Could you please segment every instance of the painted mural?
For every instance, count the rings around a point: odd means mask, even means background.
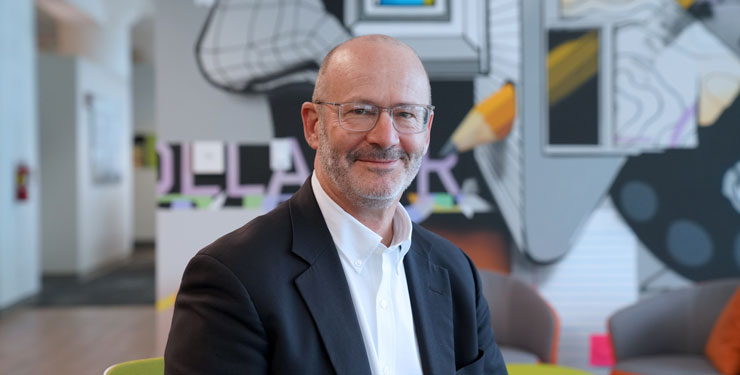
[[[430,1],[405,4],[401,2],[357,2],[303,0],[291,2],[223,0],[213,3],[196,44],[196,60],[203,77],[219,89],[236,94],[267,96],[272,117],[274,138],[269,144],[242,144],[209,141],[157,145],[160,156],[159,208],[172,210],[195,209],[254,209],[266,212],[288,198],[311,174],[315,153],[304,141],[300,115],[300,104],[310,100],[319,64],[331,47],[359,33],[383,32],[388,26],[405,27],[410,17],[429,21],[413,33],[419,36],[416,48],[429,70],[436,109],[430,149],[423,161],[418,177],[402,199],[412,219],[447,237],[473,255],[481,267],[508,272],[508,230],[471,153],[440,153],[446,141],[474,104],[473,77],[486,71],[486,35],[478,30],[466,30],[461,16],[476,13],[483,1],[467,2]],[[440,37],[439,32],[432,32],[440,23],[452,28],[448,42],[450,46],[464,47],[464,54],[430,58],[435,52],[429,44]],[[470,40],[476,41],[477,45],[468,45]]]
[[[475,149],[482,170],[519,248],[535,262],[545,264],[562,260],[598,202],[607,195],[643,245],[666,265],[666,270],[694,280],[740,275],[740,217],[736,208],[737,194],[736,164],[740,158],[737,100],[740,78],[740,26],[731,20],[740,15],[740,2],[652,0],[637,1],[569,0],[541,2],[537,12],[523,11],[522,1],[502,0],[495,2],[507,21],[492,25],[492,41],[496,33],[509,36],[511,28],[519,32],[491,45],[491,74],[478,82],[495,90],[506,82],[513,82],[518,103],[514,127],[505,139]],[[522,88],[533,81],[546,95],[523,93]],[[526,67],[527,61],[539,62],[541,73]],[[547,50],[527,47],[541,39]],[[555,199],[540,200],[545,193]],[[510,164],[498,164],[502,158]]]
[[[567,253],[582,224],[604,196],[611,195],[616,208],[643,244],[672,271],[695,280],[740,274],[740,227],[738,173],[740,158],[736,103],[740,79],[740,27],[729,21],[740,14],[740,2],[656,0],[565,0],[541,3],[539,15],[522,11],[521,0],[385,2],[299,0],[292,2],[220,0],[212,6],[197,41],[195,58],[204,78],[218,88],[235,93],[268,97],[275,139],[266,145],[220,143],[160,144],[159,206],[171,209],[204,209],[253,208],[267,211],[291,195],[310,174],[314,152],[304,143],[298,107],[310,97],[319,63],[332,46],[355,35],[377,32],[396,34],[416,49],[430,72],[436,109],[431,147],[417,179],[403,199],[413,219],[450,236],[457,230],[490,231],[512,243],[528,258],[542,265],[558,261]],[[546,51],[534,51],[525,45],[529,27],[545,42]],[[522,87],[533,80],[546,92],[539,102],[531,100]],[[539,60],[543,75],[523,74],[528,59]],[[542,205],[536,198],[548,193],[562,198]],[[539,107],[547,108],[542,118],[527,115]],[[213,169],[197,167],[210,160]]]
[[[599,68],[610,67],[611,77],[592,82],[602,69],[587,69],[591,82],[585,81],[565,99],[582,104],[581,111],[596,113],[611,106],[610,117],[581,122],[593,125],[591,131],[578,131],[571,144],[609,145],[614,151],[629,155],[609,189],[617,209],[644,245],[671,270],[694,281],[740,275],[740,216],[732,204],[737,186],[731,182],[735,164],[740,160],[740,132],[737,94],[740,87],[740,27],[725,18],[740,16],[740,3],[732,1],[620,1],[575,0],[560,2],[559,26],[588,25],[605,35],[598,38],[599,45],[610,50],[602,53],[587,48],[584,35],[572,40],[575,61],[587,55],[609,60],[599,64]],[[609,93],[612,99],[600,106],[587,101]],[[562,129],[549,135],[561,134],[567,120],[554,123],[551,115],[550,129]],[[550,102],[551,113],[561,105]],[[605,89],[594,88],[597,83],[608,85]],[[571,111],[579,110],[572,102]],[[600,137],[598,131],[609,132]]]
[[[630,157],[620,172],[610,190],[620,212],[644,244],[672,270],[693,280],[701,280],[740,275],[740,213],[737,209],[737,164],[740,159],[740,102],[737,98],[740,81],[740,29],[736,22],[728,23],[726,17],[740,17],[740,3],[697,1],[683,4],[686,9],[674,8],[674,12],[662,13],[660,21],[672,28],[652,56],[651,75],[646,83],[625,72],[618,71],[624,91],[635,97],[648,97],[637,103],[646,105],[624,104],[630,110],[622,111],[631,117],[645,120],[622,121],[632,125],[633,143],[641,143],[640,138],[663,139],[664,151]],[[666,125],[664,130],[654,130],[646,124],[651,115]],[[641,128],[650,130],[638,135],[633,131]],[[632,59],[632,64],[640,64],[640,57]],[[653,26],[646,22],[641,28]]]
[[[536,286],[560,316],[559,362],[603,374],[610,361],[593,361],[604,348],[604,323],[613,311],[635,301],[660,274],[674,274],[688,282],[740,275],[740,25],[740,0],[419,0],[415,1],[323,0],[215,0],[201,26],[193,56],[203,80],[237,100],[267,99],[273,137],[268,141],[202,140],[158,143],[158,206],[177,232],[185,222],[178,211],[222,211],[224,218],[241,209],[252,217],[268,211],[290,196],[311,174],[314,153],[304,141],[299,108],[310,99],[319,64],[331,47],[355,35],[382,33],[400,38],[416,50],[430,74],[435,112],[430,148],[417,178],[401,200],[414,220],[449,238],[471,255],[478,267],[510,272]],[[638,284],[639,253],[648,253],[660,263],[660,271]],[[172,302],[179,270],[168,271],[159,299]],[[184,260],[180,242],[171,251]]]

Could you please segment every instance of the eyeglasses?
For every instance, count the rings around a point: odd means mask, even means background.
[[[382,111],[387,111],[391,118],[394,128],[401,134],[416,134],[424,132],[427,128],[430,117],[435,107],[431,105],[411,104],[401,104],[390,107],[382,107],[377,105],[365,103],[336,103],[321,101],[315,101],[314,104],[326,104],[334,106],[338,108],[338,118],[339,124],[343,129],[354,132],[364,132],[369,131],[375,127]]]

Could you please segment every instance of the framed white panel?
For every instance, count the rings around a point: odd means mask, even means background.
[[[224,143],[220,141],[195,141],[192,145],[193,150],[192,151],[192,170],[193,174],[223,174],[225,170],[225,164]]]

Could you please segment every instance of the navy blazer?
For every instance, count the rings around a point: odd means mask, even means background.
[[[360,328],[339,256],[312,191],[310,178],[295,195],[272,211],[220,238],[197,253],[186,268],[175,304],[174,314],[164,357],[166,374],[371,374]],[[414,323],[424,374],[506,374],[506,368],[492,331],[487,303],[481,292],[478,274],[472,262],[458,247],[418,225],[414,225],[411,248],[404,259]]]

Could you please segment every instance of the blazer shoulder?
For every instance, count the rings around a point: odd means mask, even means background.
[[[432,259],[444,264],[453,263],[451,264],[465,263],[469,260],[466,254],[457,246],[443,237],[425,228],[418,224],[414,223],[413,228],[415,238],[411,237],[413,241],[421,240],[422,246],[428,249],[429,255]]]
[[[466,284],[473,282],[477,278],[475,265],[465,252],[448,240],[441,236],[415,223],[413,229],[414,233],[412,241],[420,241],[422,246],[427,249],[430,261],[446,269],[453,280],[462,281]]]
[[[269,212],[255,218],[235,230],[222,236],[199,251],[197,255],[207,255],[215,258],[225,264],[235,264],[236,260],[245,260],[256,261],[268,254],[273,255],[277,249],[290,249],[292,242],[292,229],[289,211],[285,202]]]

